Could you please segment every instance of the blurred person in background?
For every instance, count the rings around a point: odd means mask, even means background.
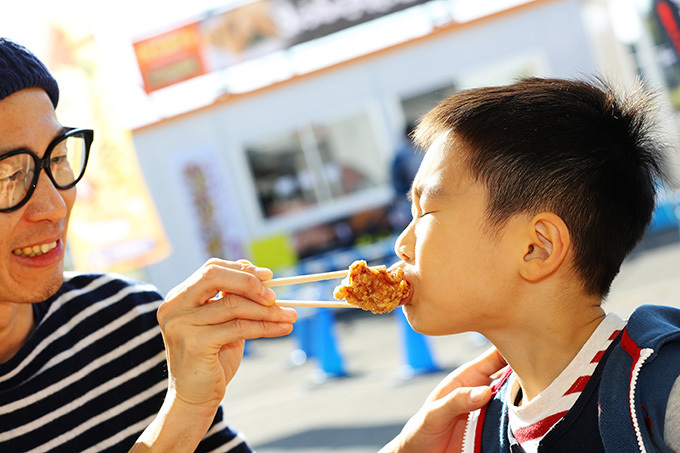
[[[250,452],[243,438],[224,423],[220,406],[226,387],[238,369],[243,353],[244,339],[288,334],[296,317],[294,310],[274,306],[275,294],[260,282],[272,277],[271,272],[244,261],[234,262],[212,259],[163,298],[154,287],[116,275],[64,272],[64,257],[69,215],[76,199],[76,183],[83,177],[94,131],[62,126],[54,113],[59,99],[58,85],[44,65],[27,49],[9,40],[0,38],[0,317],[0,452],[36,451],[213,451]]]
[[[391,164],[390,170],[392,185],[395,193],[395,197],[390,212],[390,222],[395,229],[400,230],[404,228],[410,222],[411,216],[411,207],[407,195],[422,160],[422,155],[418,150],[414,144],[412,134],[417,126],[412,122],[408,122],[403,131],[399,147],[395,151]]]

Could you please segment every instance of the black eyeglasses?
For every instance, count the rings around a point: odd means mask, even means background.
[[[64,190],[74,187],[83,176],[85,171],[94,134],[93,130],[71,128],[50,143],[42,159],[30,150],[15,150],[0,156],[0,212],[10,212],[18,209],[28,202],[34,192],[40,176],[40,171],[44,169],[49,178],[57,189]]]

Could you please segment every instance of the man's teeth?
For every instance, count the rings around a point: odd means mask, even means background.
[[[26,247],[18,249],[12,250],[15,255],[26,257],[33,257],[44,254],[52,250],[57,247],[57,241],[51,243],[32,246],[33,247]]]

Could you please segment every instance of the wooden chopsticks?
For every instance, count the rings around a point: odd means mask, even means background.
[[[348,269],[343,270],[327,272],[287,277],[276,278],[263,282],[267,287],[276,287],[304,283],[315,282],[333,279],[343,278],[347,276]],[[344,301],[338,300],[331,301],[293,300],[277,300],[276,305],[287,307],[333,308],[359,308]]]
[[[322,308],[359,308],[358,306],[349,304],[348,302],[339,300],[335,301],[324,301],[290,300],[277,300],[274,304],[284,307],[299,307]]]
[[[287,277],[276,278],[263,282],[267,287],[276,287],[304,283],[315,282],[333,279],[343,278],[347,276],[349,269],[327,272],[303,275]],[[280,306],[289,307],[310,307],[333,308],[359,308],[358,306],[352,305],[345,301],[336,300],[334,301],[282,300],[277,300],[276,304]],[[384,265],[374,267],[385,269]]]
[[[264,284],[269,287],[275,287],[295,284],[313,282],[333,279],[344,278],[347,274],[349,270],[342,270],[340,271],[335,271],[320,273],[296,276],[276,278],[265,281]]]

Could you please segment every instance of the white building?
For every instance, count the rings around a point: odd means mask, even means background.
[[[582,0],[537,0],[465,22],[446,22],[432,5],[417,6],[435,18],[428,23],[385,21],[386,27],[396,27],[413,38],[327,66],[274,76],[268,70],[288,65],[292,54],[250,64],[263,72],[252,75],[254,86],[267,77],[280,80],[246,92],[224,96],[207,105],[134,129],[134,140],[143,173],[173,248],[171,257],[148,268],[149,279],[165,291],[183,279],[213,254],[232,259],[245,257],[267,266],[294,264],[302,256],[331,242],[340,244],[351,227],[358,236],[385,220],[383,215],[394,196],[388,168],[406,122],[417,118],[436,102],[456,90],[475,86],[507,83],[520,76],[535,75],[573,78],[600,73],[630,87],[638,71],[627,46],[615,38],[606,2]],[[388,255],[394,239],[388,236],[359,251],[348,249],[305,264],[317,270],[332,266],[346,266],[353,258]],[[331,43],[307,48],[306,53],[321,60],[342,51]],[[362,40],[355,40],[350,52],[361,53]]]

